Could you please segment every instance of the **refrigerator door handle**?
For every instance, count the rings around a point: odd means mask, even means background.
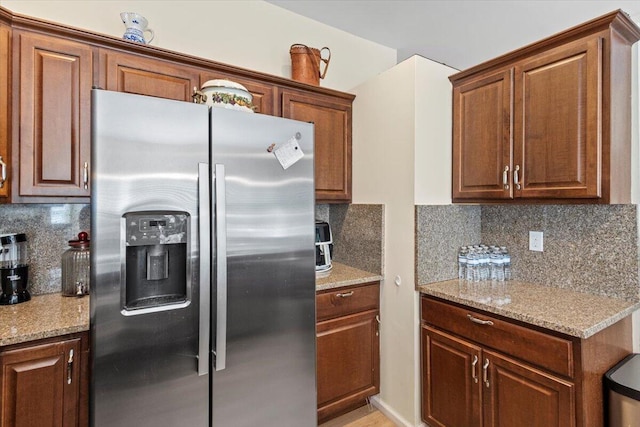
[[[199,267],[199,287],[200,303],[199,308],[200,312],[199,317],[199,333],[198,376],[208,375],[209,370],[211,300],[210,287],[211,289],[211,239],[210,226],[211,222],[210,213],[209,163],[198,163],[198,170],[199,239],[199,254],[200,258]]]
[[[227,323],[227,250],[226,215],[226,199],[225,168],[224,164],[215,164],[215,187],[216,257],[216,333],[215,363],[214,370],[220,371],[226,368],[226,345]]]

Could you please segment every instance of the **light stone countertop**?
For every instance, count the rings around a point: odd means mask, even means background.
[[[383,276],[374,274],[369,272],[357,269],[334,261],[332,264],[332,268],[327,275],[316,275],[316,291],[319,291],[347,286],[356,285],[383,280]]]
[[[25,342],[90,330],[90,297],[86,296],[82,298],[64,297],[59,293],[33,296],[30,301],[14,305],[0,306],[0,347]],[[316,290],[323,290],[383,280],[381,276],[334,262],[332,270],[324,277],[316,279]]]
[[[69,297],[63,297],[60,293],[32,296],[31,300],[20,304],[0,306],[0,347],[13,344],[57,336],[89,330],[90,314],[89,295],[81,298]]]
[[[455,279],[446,281],[417,286],[416,289],[422,293],[531,324],[584,339],[591,336],[631,314],[640,307],[640,302],[634,302],[577,292],[570,290],[515,281],[506,282],[506,294],[510,295],[511,303],[496,304],[496,294],[490,282],[479,282],[475,289],[468,282]],[[492,297],[492,302],[481,302],[488,297]]]

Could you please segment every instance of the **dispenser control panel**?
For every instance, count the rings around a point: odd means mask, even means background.
[[[126,242],[127,246],[186,243],[188,222],[188,213],[168,212],[157,213],[151,212],[132,212],[124,215],[126,231]]]

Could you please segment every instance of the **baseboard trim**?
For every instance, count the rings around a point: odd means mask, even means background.
[[[416,426],[405,419],[401,416],[388,405],[380,399],[380,394],[370,397],[371,404],[397,425],[401,427],[429,427],[422,422]]]

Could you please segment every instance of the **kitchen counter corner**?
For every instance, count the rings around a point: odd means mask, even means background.
[[[0,306],[0,347],[30,341],[89,330],[90,314],[89,295],[82,298],[64,297],[59,293],[33,296],[30,301],[14,305]]]
[[[334,261],[332,264],[332,269],[325,275],[316,275],[316,291],[320,291],[347,286],[362,284],[372,282],[381,281],[384,276],[353,268]]]
[[[455,279],[446,281],[417,286],[416,289],[421,293],[492,313],[576,337],[586,339],[631,314],[640,308],[640,302],[629,301],[577,292],[569,290],[517,281],[508,281],[506,293],[510,296],[511,302],[504,304],[496,304],[493,297],[491,302],[480,302],[491,297],[491,283],[475,283],[475,288],[468,282]]]

